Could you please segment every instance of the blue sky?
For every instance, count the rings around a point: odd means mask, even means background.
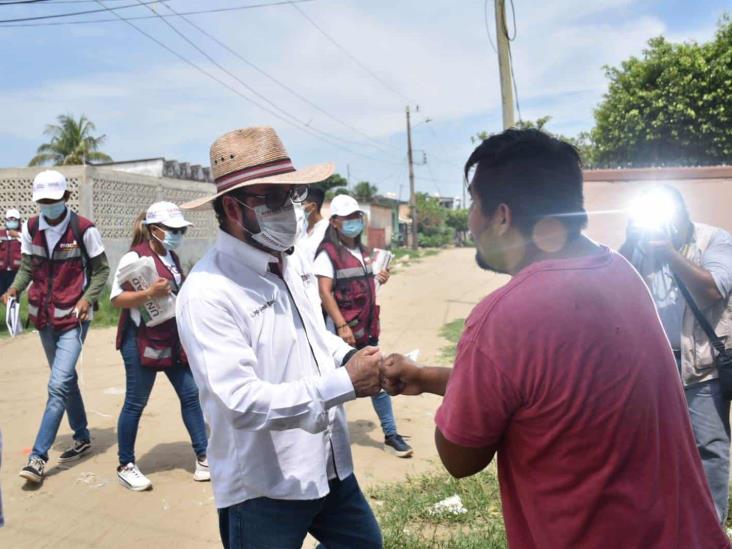
[[[497,131],[501,125],[497,61],[486,33],[483,0],[316,0],[299,4],[299,8],[378,77],[378,81],[327,40],[303,15],[290,5],[190,16],[191,20],[238,53],[337,119],[333,119],[281,88],[178,18],[167,20],[237,78],[223,72],[157,18],[135,22],[139,27],[247,97],[243,81],[299,122],[329,134],[325,142],[274,117],[189,66],[123,22],[29,27],[0,27],[0,167],[25,166],[43,139],[43,128],[60,113],[86,114],[108,138],[105,150],[117,160],[159,156],[208,165],[208,147],[217,136],[236,127],[271,125],[277,129],[297,166],[331,159],[344,176],[349,167],[352,181],[369,180],[383,191],[408,196],[404,110],[407,103],[421,107],[414,117],[416,159],[427,156],[427,164],[416,167],[418,190],[455,196],[461,194],[461,166],[472,149],[470,136],[481,130]],[[607,87],[602,68],[641,52],[648,39],[662,33],[674,41],[710,39],[729,0],[515,0],[517,24],[513,53],[521,112],[526,120],[550,114],[549,129],[570,135],[592,128],[592,111]],[[0,20],[99,8],[96,2],[54,0],[26,6],[0,6]],[[273,0],[171,0],[168,5],[179,12],[277,1]],[[147,7],[139,6],[117,12],[126,17],[153,15]],[[112,18],[108,13],[53,21],[62,22]],[[138,0],[106,0],[106,6],[136,4]],[[492,2],[488,19],[493,33]],[[158,4],[158,13],[171,13]]]

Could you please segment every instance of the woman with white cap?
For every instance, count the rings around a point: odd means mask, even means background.
[[[353,197],[346,195],[338,195],[332,200],[330,208],[330,224],[316,253],[314,272],[318,279],[321,300],[334,330],[346,343],[358,349],[370,346],[378,346],[379,330],[379,307],[376,303],[375,279],[381,284],[387,283],[389,276],[388,270],[373,274],[370,252],[361,242],[361,236],[365,228],[365,213]],[[382,391],[372,397],[372,402],[380,421],[385,440],[385,449],[398,457],[410,457],[414,451],[397,432],[390,396]]]
[[[0,295],[4,294],[7,289],[11,286],[21,263],[21,213],[16,209],[8,209],[5,215],[5,228],[0,230]]]
[[[117,470],[120,483],[134,492],[150,489],[153,484],[142,473],[135,463],[134,447],[140,418],[149,398],[158,371],[164,371],[180,399],[183,420],[191,439],[196,458],[194,481],[211,480],[206,456],[207,438],[205,425],[198,397],[198,390],[179,339],[175,317],[155,326],[147,326],[141,310],[146,302],[177,294],[184,280],[180,262],[174,251],[179,247],[190,223],[185,220],[179,208],[171,202],[157,202],[136,220],[131,250],[122,257],[116,273],[111,294],[112,305],[122,310],[117,333],[117,347],[123,357],[126,373],[126,387],[125,400],[118,422],[119,466]],[[145,256],[154,258],[159,278],[151,287],[137,292],[119,284],[120,270]]]

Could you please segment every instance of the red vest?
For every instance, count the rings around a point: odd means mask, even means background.
[[[85,254],[83,236],[88,229],[94,226],[91,221],[70,211],[70,218],[66,230],[53,250],[48,250],[44,231],[39,230],[39,216],[32,217],[28,222],[28,230],[32,240],[32,284],[28,291],[29,308],[29,318],[39,331],[50,324],[56,331],[65,331],[78,325],[79,321],[73,313],[75,306],[82,297],[89,282],[85,267]],[[74,232],[74,225],[78,226],[78,242]]]
[[[380,330],[379,321],[379,307],[376,303],[376,291],[370,258],[364,255],[364,265],[347,250],[342,249],[340,254],[335,245],[329,242],[324,242],[321,246],[322,250],[326,252],[334,267],[334,296],[342,315],[352,330],[358,348],[368,345],[372,339],[378,339]]]
[[[147,327],[142,318],[137,331],[136,340],[142,366],[160,369],[171,367],[178,364],[187,365],[188,361],[179,339],[176,320],[172,318],[154,327]],[[178,293],[179,289],[173,274],[152,249],[147,241],[131,249],[141,257],[148,256],[154,259],[159,277],[169,280],[174,294]],[[116,348],[120,350],[125,330],[130,318],[130,309],[122,309],[117,329]],[[178,271],[181,275],[181,283],[183,280],[183,273],[176,253],[170,252]]]
[[[21,242],[15,238],[11,237],[8,231],[4,229],[0,229],[0,271],[16,271],[19,269],[21,261]]]

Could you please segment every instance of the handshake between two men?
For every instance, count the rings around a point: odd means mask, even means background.
[[[376,347],[365,347],[354,354],[345,367],[350,377],[357,398],[375,395],[383,389],[392,396],[401,394],[408,395],[418,395],[426,392],[440,395],[444,395],[450,369],[444,368],[421,367],[411,359],[399,354],[392,354],[384,358],[380,350]]]

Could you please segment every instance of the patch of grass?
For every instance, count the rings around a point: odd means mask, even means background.
[[[116,326],[119,319],[120,310],[113,307],[110,300],[110,295],[111,289],[106,286],[99,298],[99,310],[94,312],[94,318],[91,327],[103,327]]]
[[[419,263],[423,258],[437,255],[442,250],[438,248],[420,248],[416,251],[406,247],[400,247],[389,250],[395,255],[392,262],[391,273],[394,274],[398,271],[399,266],[412,264],[415,263]]]
[[[502,549],[507,546],[500,502],[498,483],[492,467],[476,475],[462,480],[457,480],[444,473],[433,473],[411,478],[399,483],[374,488],[368,492],[384,535],[384,548],[390,549],[454,548],[459,549]],[[433,515],[429,510],[433,505],[453,495],[458,495],[467,511],[463,514],[444,513]]]
[[[91,325],[92,328],[97,327],[103,327],[116,326],[119,318],[119,310],[114,308],[111,303],[109,296],[111,290],[106,286],[99,298],[99,310],[94,312],[94,320]],[[6,309],[0,300],[0,337],[7,337],[9,336],[5,320]],[[24,329],[28,314],[28,307],[27,292],[24,292],[21,298],[21,308],[20,315]],[[28,329],[33,329],[33,325],[29,325]]]
[[[441,349],[440,358],[446,363],[452,364],[455,360],[457,344],[464,330],[465,319],[456,319],[442,326],[440,330],[439,335],[449,341],[449,344]]]

